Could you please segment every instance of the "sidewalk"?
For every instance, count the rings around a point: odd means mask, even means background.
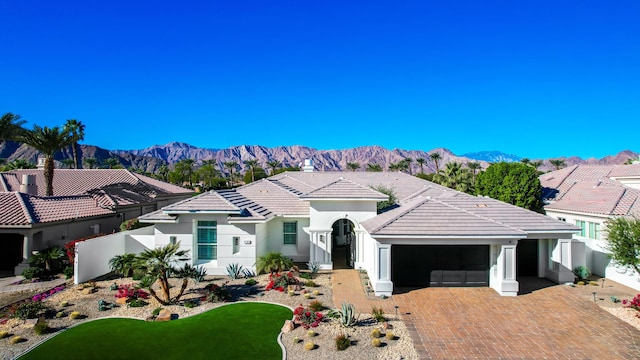
[[[67,283],[67,279],[56,279],[49,281],[36,282],[23,284],[11,285],[16,282],[23,280],[23,276],[12,276],[14,277],[0,278],[0,293],[18,292],[28,290],[48,289],[53,288],[57,286],[62,285]]]

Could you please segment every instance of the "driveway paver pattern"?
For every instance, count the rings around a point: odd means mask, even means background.
[[[391,299],[370,301],[364,294],[358,273],[354,270],[335,270],[332,278],[334,303],[338,305],[345,300],[353,303],[360,312],[369,312],[372,305],[383,308],[387,314],[394,314],[394,305],[398,306],[420,356],[425,359],[640,359],[640,331],[605,311],[592,302],[576,293],[572,288],[560,285],[539,290],[516,297],[502,297],[491,288],[427,288],[394,295]]]

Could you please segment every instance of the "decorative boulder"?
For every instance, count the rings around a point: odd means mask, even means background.
[[[157,316],[155,321],[168,321],[172,320],[172,315],[170,311],[166,309],[162,309]]]
[[[292,320],[286,320],[281,330],[283,334],[284,333],[288,333],[294,330],[295,326]]]
[[[122,305],[126,305],[130,300],[129,298],[123,297],[121,298],[117,298],[116,300],[116,304]]]
[[[87,287],[82,290],[82,294],[92,294],[95,290],[95,288],[93,287]]]

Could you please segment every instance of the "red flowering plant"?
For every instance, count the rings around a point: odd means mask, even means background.
[[[638,294],[631,300],[625,300],[627,299],[622,300],[622,303],[625,307],[633,309],[640,312],[640,294]],[[640,317],[640,314],[638,314],[637,317]]]
[[[115,296],[116,298],[141,299],[149,299],[149,293],[139,288],[135,287],[131,284],[119,285]]]
[[[292,275],[294,274],[290,271],[284,274],[280,273],[271,273],[269,276],[269,282],[266,288],[267,291],[274,289],[283,293],[288,286],[289,285],[297,285],[300,281]]]
[[[315,312],[309,309],[304,309],[301,305],[294,310],[295,322],[301,325],[303,328],[308,329],[311,327],[317,327],[323,319],[323,315],[319,312]]]

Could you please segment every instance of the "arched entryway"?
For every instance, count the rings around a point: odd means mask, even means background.
[[[347,268],[353,268],[356,257],[355,250],[356,252],[354,225],[349,219],[340,219],[333,223],[331,236],[332,244],[332,261],[334,269]]]

